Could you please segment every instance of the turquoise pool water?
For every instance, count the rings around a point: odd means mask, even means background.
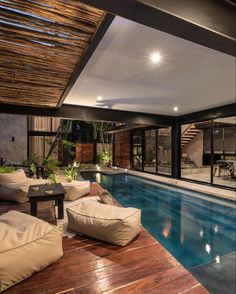
[[[208,263],[214,263],[216,266],[221,264],[223,255],[224,256],[235,251],[236,228],[235,209],[234,203],[213,198],[207,195],[187,190],[154,182],[137,177],[125,174],[119,175],[106,175],[101,173],[87,172],[81,175],[86,179],[99,182],[105,188],[125,207],[131,206],[141,209],[142,213],[142,224],[176,259],[190,271],[199,266]]]

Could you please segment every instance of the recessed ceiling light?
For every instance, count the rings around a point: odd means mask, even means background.
[[[176,112],[178,111],[178,107],[176,106],[172,109]]]
[[[155,52],[150,55],[150,59],[153,63],[157,63],[160,62],[162,57],[161,56],[159,52]]]
[[[103,100],[102,96],[98,96],[96,100],[98,101],[102,101]]]

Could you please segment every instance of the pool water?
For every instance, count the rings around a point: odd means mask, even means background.
[[[235,206],[233,202],[221,200],[207,195],[167,185],[162,184],[126,174],[116,175],[106,175],[101,173],[91,172],[86,172],[81,175],[86,179],[100,183],[106,189],[125,207],[135,207],[141,209],[142,213],[142,224],[176,259],[190,271],[196,267],[211,262],[215,263],[216,265],[221,263],[222,257],[235,251],[236,227],[235,210]]]

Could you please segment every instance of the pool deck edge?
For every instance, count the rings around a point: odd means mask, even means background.
[[[194,183],[187,181],[181,179],[181,180],[163,176],[152,174],[142,172],[120,168],[115,169],[113,168],[101,168],[98,170],[94,169],[86,170],[86,169],[81,171],[84,172],[88,171],[95,172],[101,172],[110,175],[116,175],[125,173],[136,176],[144,178],[150,180],[155,181],[177,187],[195,191],[198,192],[207,194],[215,197],[232,201],[236,202],[236,191],[228,190],[227,189],[204,185],[198,183]]]

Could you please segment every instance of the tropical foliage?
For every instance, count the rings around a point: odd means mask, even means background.
[[[105,151],[101,152],[101,153],[97,155],[97,163],[101,164],[99,165],[107,166],[111,165],[112,161],[112,156],[111,152],[107,151]]]
[[[48,180],[52,183],[57,183],[58,181],[58,176],[54,173],[52,173],[48,175]]]
[[[0,173],[11,173],[15,171],[17,169],[15,167],[11,166],[0,166]]]
[[[77,164],[67,164],[69,165],[65,168],[64,173],[65,176],[68,182],[70,182],[77,179],[78,171],[78,169],[79,165]]]

